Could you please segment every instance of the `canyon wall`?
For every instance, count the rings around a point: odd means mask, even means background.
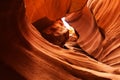
[[[120,5],[120,0],[89,0],[88,5],[88,6],[91,10],[96,19],[96,21],[99,27],[103,29],[104,31],[105,38],[101,45],[102,45],[102,52],[97,54],[97,53],[92,54],[97,58],[98,58],[99,61],[103,62],[112,66],[119,67],[120,67],[120,53],[119,55],[120,51],[120,7],[119,3]]]
[[[112,80],[120,80],[120,76],[119,57],[120,57],[119,52],[119,39],[120,41],[119,34],[119,27],[120,29],[119,22],[119,6],[120,0],[98,0],[90,0],[86,7],[83,8],[82,15],[83,18],[81,18],[83,22],[82,24],[86,21],[90,23],[91,21],[89,20],[94,20],[92,24],[96,23],[97,27],[95,30],[97,31],[99,30],[98,26],[102,29],[104,30],[105,38],[102,40],[98,41],[99,44],[99,41],[101,46],[100,48],[104,49],[100,53],[95,50],[97,49],[89,50],[91,51],[97,52],[95,53],[88,53],[99,60],[98,61],[86,55],[85,55],[83,51],[77,51],[69,49],[64,49],[60,47],[49,42],[41,36],[41,34],[31,23],[47,15],[48,19],[55,20],[65,15],[65,14],[69,9],[69,5],[67,0],[52,0],[54,1],[50,0],[47,2],[47,0],[40,0],[40,4],[38,0],[33,0],[37,2],[28,1],[29,3],[25,2],[25,6],[23,0],[7,0],[7,4],[5,0],[1,0],[0,3],[0,34],[1,38],[0,43],[0,79],[3,80]],[[44,10],[44,1],[45,1],[50,4],[45,7],[49,7],[45,9]],[[87,14],[89,11],[89,7],[93,14],[93,16],[91,13]],[[54,3],[57,6],[51,5],[49,5]],[[55,8],[55,13],[50,11],[54,10]],[[97,32],[101,37],[101,33]],[[84,40],[86,38],[83,33]],[[87,48],[82,48],[86,51]],[[89,17],[90,14],[93,18]],[[116,5],[113,8],[112,5]],[[48,10],[44,12],[46,9],[50,9]],[[60,12],[62,13],[58,13],[58,9]],[[67,7],[62,7],[64,5]],[[87,17],[83,15],[87,15],[88,17]],[[74,28],[77,30],[77,27]],[[93,19],[94,15],[95,19]],[[107,14],[110,13],[110,15]],[[24,12],[27,11],[26,13]],[[79,29],[78,32],[79,34]]]

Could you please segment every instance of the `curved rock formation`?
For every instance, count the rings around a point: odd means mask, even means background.
[[[71,0],[48,0],[50,1],[46,0],[33,0],[35,1],[31,0],[23,0],[25,1],[26,9],[26,13],[30,21],[33,22],[37,21],[37,20],[46,16],[51,20],[55,20],[61,18],[63,15],[64,17],[67,11],[68,11],[70,6]]]
[[[97,53],[92,54],[97,58],[98,58],[99,61],[103,62],[112,66],[119,67],[120,69],[120,53],[119,55],[120,51],[120,7],[119,3],[120,5],[120,0],[98,0],[100,1],[96,0],[89,0],[88,5],[93,13],[94,17],[95,16],[97,23],[99,26],[100,27],[104,30],[105,34],[104,32],[105,36],[105,40],[102,43],[102,47],[103,51],[102,52],[97,54]]]
[[[116,68],[101,62],[100,63],[100,58],[97,57],[99,61],[97,61],[84,54],[84,51],[67,50],[48,42],[47,40],[42,37],[40,32],[32,25],[32,21],[33,22],[39,19],[40,19],[43,14],[39,15],[39,18],[35,13],[32,17],[32,13],[29,15],[27,15],[28,19],[26,19],[25,10],[27,10],[29,11],[27,7],[27,5],[30,5],[30,3],[26,4],[26,8],[25,7],[23,0],[1,0],[0,3],[0,37],[1,35],[0,43],[0,69],[2,69],[2,71],[0,71],[0,79],[3,80],[54,80],[111,80],[109,79],[115,80],[119,80],[120,78],[120,71],[119,67]],[[112,48],[110,49],[112,49],[116,47],[111,48],[112,45],[117,44],[117,41],[113,42],[111,46],[107,47],[109,42],[104,41],[102,44],[103,45],[105,50]],[[69,9],[62,7],[66,10],[63,11],[64,14],[60,14],[60,16],[55,16],[51,13],[49,18],[51,19],[55,19],[59,18],[64,15],[65,15],[65,12]],[[67,3],[67,0],[53,0],[53,2],[57,3],[56,1],[64,1],[64,3],[63,4],[59,4],[59,2],[55,5],[62,5]],[[42,10],[39,11],[44,13],[43,9],[41,9],[40,4],[38,5],[37,4],[33,6],[37,6]],[[94,29],[100,34],[97,27],[97,29]],[[85,9],[86,10],[86,6],[83,10],[83,13]],[[29,7],[29,9],[33,9],[32,7]],[[60,13],[62,8],[60,6]],[[87,14],[87,12],[86,12],[82,15]],[[112,53],[116,53],[117,50]],[[44,1],[42,2],[46,1],[48,0],[42,0]],[[116,37],[117,39],[115,40],[120,40]],[[105,52],[103,49],[103,53]],[[106,31],[105,36],[107,33]],[[102,35],[98,36],[101,37],[101,36]],[[34,16],[36,15],[37,17]],[[84,22],[84,17],[83,20]],[[76,29],[77,31],[77,26]],[[102,41],[101,39],[100,42]]]
[[[98,26],[97,25],[93,16],[90,10],[88,9],[90,8],[84,7],[82,11],[83,12],[74,12],[71,14],[70,14],[66,17],[66,21],[73,27],[74,27],[74,28],[78,33],[80,37],[79,38],[76,43],[84,50],[88,53],[91,54],[97,49],[98,49],[101,44],[101,42],[102,42],[104,38],[101,33]]]

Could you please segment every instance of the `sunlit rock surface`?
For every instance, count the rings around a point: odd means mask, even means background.
[[[90,54],[92,53],[97,49],[98,49],[101,44],[102,40],[103,42],[104,37],[100,31],[98,26],[97,25],[97,24],[90,10],[88,10],[90,9],[86,7],[81,11],[83,12],[74,12],[66,17],[66,21],[78,32],[79,36],[79,38],[76,42],[80,47],[88,53]]]
[[[119,50],[119,43],[120,40],[119,35],[120,23],[119,12],[119,8],[120,0],[90,0],[87,6],[90,8],[85,7],[84,7],[83,11],[79,11],[83,13],[82,15],[81,13],[82,18],[80,17],[77,19],[82,21],[83,26],[84,34],[82,34],[83,32],[79,32],[80,28],[72,26],[76,29],[76,30],[81,36],[78,40],[78,44],[82,47],[80,43],[81,39],[81,38],[86,40],[83,44],[87,42],[88,37],[93,37],[91,36],[99,37],[95,39],[94,37],[90,40],[92,45],[97,45],[97,46],[90,49],[89,50],[85,47],[83,47],[83,50],[87,52],[89,54],[98,59],[98,61],[97,61],[90,57],[86,55],[85,55],[83,51],[79,51],[68,49],[64,49],[58,46],[54,45],[41,36],[41,34],[32,24],[33,21],[34,23],[37,19],[38,20],[46,15],[52,20],[55,20],[62,17],[69,9],[66,7],[64,7],[66,3],[70,6],[68,2],[70,1],[68,0],[50,0],[50,2],[46,0],[41,0],[39,4],[37,0],[31,1],[24,0],[27,2],[30,2],[25,5],[24,5],[22,0],[1,0],[0,3],[0,37],[1,35],[0,44],[0,79],[3,80],[112,80],[120,80],[120,74],[119,55],[120,57]],[[50,9],[46,12],[43,11],[43,6],[45,5],[45,1],[50,4],[48,5]],[[62,7],[57,7],[60,8],[56,10],[56,8],[50,6],[55,6],[60,5],[62,5]],[[60,11],[59,16],[55,15],[58,10]],[[91,30],[96,30],[96,36],[91,32],[95,32]],[[89,12],[89,8],[93,13],[93,15]],[[98,43],[94,44],[94,40],[98,41]],[[40,9],[40,14],[35,11],[39,11]],[[85,27],[88,32],[85,32]],[[55,5],[50,5],[54,3],[55,1]],[[97,27],[100,26],[101,30]],[[26,20],[26,15],[24,14],[27,14],[27,18]],[[90,45],[89,41],[87,45]],[[28,11],[25,13],[26,9]],[[95,15],[95,19],[93,19],[94,17]],[[98,50],[96,49],[100,49],[100,51]],[[90,26],[91,28],[87,27]],[[90,48],[91,46],[87,47]],[[54,14],[54,8],[55,12]],[[102,36],[105,35],[105,37]],[[48,15],[50,14],[51,16]],[[96,23],[95,21],[96,18]],[[95,24],[97,25],[92,25]],[[86,35],[88,36],[87,38]],[[108,64],[110,65],[105,65]]]
[[[69,38],[69,30],[65,27],[60,19],[56,21],[52,21],[45,17],[43,18],[42,18],[39,20],[38,20],[35,22],[33,24],[45,39],[54,44],[59,46],[63,47],[65,43]]]
[[[28,17],[31,22],[35,22],[37,20],[46,16],[50,19],[53,20],[55,20],[61,18],[62,16],[66,16],[65,15],[69,9],[70,5],[71,1],[70,3],[71,0],[33,0],[35,1],[31,0],[24,0],[26,5],[26,13]]]
[[[120,7],[119,3],[120,5],[120,0],[89,0],[88,5],[93,13],[94,17],[95,15],[96,21],[99,27],[101,27],[104,31],[105,38],[101,45],[102,45],[102,50],[103,48],[102,52],[98,53],[91,54],[94,56],[100,61],[110,65],[112,66],[119,67],[120,69]]]

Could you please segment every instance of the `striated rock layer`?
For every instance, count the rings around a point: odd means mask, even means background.
[[[120,5],[120,0],[89,0],[88,4],[87,4],[89,8],[90,8],[93,13],[94,17],[95,16],[97,24],[100,26],[98,27],[101,27],[104,31],[105,38],[101,45],[102,45],[102,52],[99,53],[99,52],[91,54],[94,56],[100,61],[106,63],[104,64],[108,64],[112,66],[119,67],[120,69],[120,7],[119,3]]]
[[[27,5],[27,3],[25,7],[23,0],[10,0],[4,1],[6,0],[1,0],[0,3],[0,37],[1,35],[0,44],[0,79],[3,80],[108,80],[112,79],[113,80],[120,80],[120,72],[119,67],[115,68],[115,67],[108,65],[106,65],[101,59],[100,63],[100,58],[97,57],[99,61],[97,61],[82,53],[85,53],[81,51],[67,50],[48,42],[47,40],[42,37],[40,32],[33,26],[31,22],[35,20],[37,20],[37,18],[42,18],[37,16],[37,17],[31,18],[34,16],[28,15],[27,14],[28,19],[26,19],[25,11],[28,10]],[[110,46],[108,45],[109,41],[105,41],[101,44],[104,45],[104,49],[103,53],[108,50],[106,49],[111,49],[115,48],[117,45],[115,47],[111,48],[111,46],[118,43],[116,42],[118,38],[116,37],[117,38]],[[113,39],[108,36],[106,36],[105,39],[109,40]],[[34,8],[32,6],[36,6],[37,4],[36,5],[29,6],[29,10]],[[118,49],[116,48],[116,51],[112,51],[112,52],[117,54]],[[101,27],[106,31],[105,35],[107,35],[107,33],[106,28],[104,29],[105,28]],[[100,34],[97,27],[97,29],[94,29]],[[67,1],[68,0],[64,0],[64,3],[64,5]],[[55,1],[57,4],[56,0],[55,0],[51,0],[53,2]],[[85,8],[84,7],[83,12],[87,9]],[[43,12],[45,11],[41,10],[39,11],[45,13]],[[58,1],[63,1],[63,0],[57,0]],[[66,9],[64,8],[67,12],[67,7]],[[83,17],[83,21],[87,19],[84,19]],[[103,41],[101,39],[99,42]],[[87,15],[87,12],[83,13],[85,14],[86,13]],[[101,38],[101,35],[98,36]],[[44,0],[42,1],[46,1],[48,0]],[[51,19],[55,16],[49,18],[51,18]],[[58,4],[55,5],[59,5],[59,2]],[[54,8],[53,11],[51,12],[54,12]],[[41,4],[38,5],[41,6]],[[87,35],[89,35],[88,32]],[[116,14],[117,16],[117,11]],[[76,29],[77,31],[77,26]]]

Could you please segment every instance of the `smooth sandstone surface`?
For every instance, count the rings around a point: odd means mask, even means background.
[[[87,52],[94,57],[98,59],[98,61],[86,55],[85,55],[83,51],[67,50],[60,47],[52,44],[42,37],[40,32],[32,25],[32,23],[43,17],[47,16],[50,20],[55,20],[62,17],[66,15],[66,14],[69,9],[69,2],[70,0],[39,0],[23,0],[11,0],[7,0],[7,4],[5,0],[1,0],[0,3],[0,34],[1,38],[0,43],[0,79],[3,80],[120,80],[120,53],[120,35],[119,37],[120,31],[120,12],[119,8],[120,0],[89,0],[86,6],[80,12],[82,15],[76,21],[76,25],[79,20],[83,27],[77,27],[74,23],[73,25],[71,21],[71,24],[81,36],[78,40],[78,44]],[[99,26],[103,31],[103,32],[99,31]],[[88,45],[96,45],[96,47],[92,47]],[[80,32],[82,31],[81,29],[85,30],[83,31],[86,33]],[[93,33],[95,29],[96,34],[93,34]],[[50,4],[46,5],[45,2]],[[89,9],[90,11],[91,9],[92,13],[90,13]],[[25,1],[25,5],[23,4]],[[81,42],[84,41],[85,39],[85,42]],[[86,29],[87,32],[85,32]],[[27,20],[26,18],[27,15]],[[71,17],[70,20],[72,19]],[[69,23],[69,18],[68,21]],[[93,38],[91,39],[88,38]]]

